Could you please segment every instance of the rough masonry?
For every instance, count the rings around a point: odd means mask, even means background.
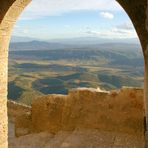
[[[123,133],[143,138],[144,137],[143,118],[144,113],[143,106],[143,88],[133,88],[123,87],[122,89],[109,92],[103,91],[98,91],[97,89],[89,88],[81,88],[69,90],[68,95],[56,95],[58,94],[49,95],[35,99],[32,104],[31,108],[22,106],[18,105],[14,106],[14,104],[10,103],[9,108],[9,116],[15,116],[15,122],[14,120],[15,128],[15,132],[16,136],[20,136],[27,135],[33,133],[47,132],[55,134],[60,131],[73,131],[76,129],[90,130],[94,130],[110,132]]]

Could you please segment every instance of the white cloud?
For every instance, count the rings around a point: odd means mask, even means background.
[[[21,36],[19,35],[23,36],[26,35],[24,36],[29,35],[29,28],[26,27],[22,29],[21,27],[17,26],[15,26],[15,28],[12,33],[12,34],[16,36]]]
[[[134,28],[132,23],[130,22],[126,22],[122,24],[121,24],[115,27],[117,28],[125,30],[133,30],[133,28]]]
[[[109,11],[114,11],[123,9],[119,6],[119,4],[114,0],[41,0],[32,0],[32,1],[25,10],[23,14],[22,13],[22,18],[25,19],[33,19],[46,16],[59,15],[60,15],[65,12],[80,10],[92,10]]]
[[[111,27],[113,28],[107,29],[101,29],[97,31],[92,30],[90,29],[91,30],[86,30],[85,32],[87,35],[100,37],[103,38],[136,38],[137,36],[137,34],[131,22],[126,23],[128,22],[115,26]],[[124,24],[128,24],[128,28],[126,25]]]
[[[108,19],[113,19],[114,17],[115,16],[111,13],[109,12],[100,12],[100,16]]]

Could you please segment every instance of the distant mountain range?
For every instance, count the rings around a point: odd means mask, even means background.
[[[78,38],[74,38],[58,39],[54,39],[49,41],[54,42],[55,42],[67,44],[76,44],[80,45],[91,44],[89,45],[93,44],[97,44],[112,43],[122,43],[135,44],[139,44],[139,42],[138,38],[122,39],[107,38],[91,37],[79,37]]]
[[[116,40],[108,39],[90,38],[86,37],[87,38],[82,38],[64,39],[60,39],[47,41],[43,41],[31,38],[17,37],[15,37],[11,39],[10,47],[10,51],[14,51],[35,50],[50,50],[69,49],[77,49],[82,48],[86,50],[89,49],[111,49],[124,49],[122,50],[129,49],[137,49],[141,48],[139,43],[138,39],[135,38],[131,39],[120,39]]]
[[[139,44],[139,40],[138,38],[122,39],[107,38],[91,37],[83,37],[71,38],[57,39],[43,40],[35,38],[25,37],[16,36],[12,36],[10,43],[11,41],[11,43],[22,42],[40,41],[49,42],[55,43],[66,44],[77,44],[81,45],[90,44],[96,44],[111,43],[124,43],[135,44]]]
[[[98,86],[104,89],[108,90],[120,88],[123,86],[143,87],[144,61],[143,54],[139,42],[134,39],[118,40],[91,38],[58,39],[57,40],[43,41],[37,39],[27,38],[26,39],[20,38],[15,38],[17,42],[10,42],[9,63],[9,82],[8,87],[9,89],[8,98],[10,98],[30,105],[33,99],[34,99],[40,95],[53,94],[67,94],[68,90],[73,88],[82,87],[90,87],[97,88]]]
[[[68,46],[60,43],[51,43],[43,41],[37,41],[33,40],[35,41],[23,42],[18,42],[10,43],[10,51],[16,51],[20,50],[18,51],[31,50],[47,50],[56,49],[65,48]]]
[[[39,39],[28,37],[14,36],[12,36],[10,42],[10,43],[23,42],[29,42],[35,40],[39,40]]]
[[[115,64],[122,65],[126,65],[128,66],[130,64],[136,66],[141,65],[139,66],[143,65],[143,59],[142,50],[140,46],[141,45],[136,44],[122,43],[113,43],[95,44],[87,45],[89,44],[81,45],[67,44],[43,42],[44,41],[30,41],[32,42],[27,42],[11,43],[10,46],[10,58],[18,59],[27,59],[34,60],[38,59],[55,60],[65,60],[65,59],[69,60],[73,59],[74,60],[91,60],[97,60],[106,61],[107,65],[110,63],[110,65],[117,65]]]

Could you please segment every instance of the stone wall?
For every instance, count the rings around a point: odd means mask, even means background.
[[[120,133],[124,133],[133,135],[143,137],[144,130],[143,125],[144,114],[143,105],[143,89],[137,88],[123,88],[117,91],[113,91],[109,93],[107,92],[100,92],[95,89],[87,89],[78,89],[70,90],[68,96],[62,95],[50,95],[43,97],[37,99],[33,101],[32,106],[31,113],[28,117],[28,114],[24,114],[23,116],[18,116],[16,120],[16,135],[19,136],[23,135],[22,129],[26,129],[24,135],[28,130],[28,134],[33,133],[45,132],[56,133],[60,131],[73,131],[76,129],[96,129],[102,131],[108,131]]]
[[[8,113],[9,121],[11,122],[15,122],[15,118],[24,114],[29,114],[31,111],[31,107],[24,104],[22,104],[12,101],[8,100],[7,105],[8,109]]]

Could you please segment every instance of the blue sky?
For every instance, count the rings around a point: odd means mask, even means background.
[[[46,40],[50,39],[63,38],[86,37],[90,37],[113,38],[133,38],[137,37],[136,33],[130,20],[128,16],[115,0],[57,0],[33,0],[24,11],[18,20],[15,26],[13,31],[13,35],[18,36],[22,36],[33,37],[41,39],[46,39]]]

